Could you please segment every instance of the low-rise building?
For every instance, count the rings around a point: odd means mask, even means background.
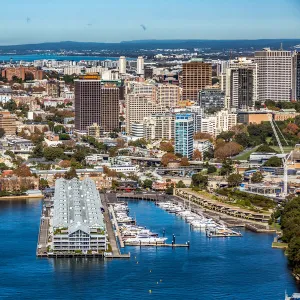
[[[300,115],[295,109],[281,109],[281,110],[277,112],[273,112],[273,115],[274,121],[284,121],[290,119],[294,119],[295,117]]]
[[[16,119],[15,115],[13,115],[8,111],[0,111],[0,128],[4,130],[6,135],[15,135],[17,127],[16,126]]]
[[[106,228],[102,212],[102,203],[94,181],[90,178],[86,178],[81,181],[75,178],[69,180],[61,179],[56,180],[54,197],[53,198],[54,204],[52,224],[52,245],[51,247],[54,252],[79,252],[86,253],[89,251],[94,251],[98,253],[107,249]]]

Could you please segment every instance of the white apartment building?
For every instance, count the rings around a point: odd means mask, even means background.
[[[143,123],[144,118],[156,113],[161,113],[165,111],[165,108],[162,107],[153,102],[152,95],[150,94],[138,94],[132,93],[127,95],[126,96],[126,112],[125,116],[126,126],[126,131],[128,134],[132,134],[132,125],[136,123]]]
[[[157,90],[157,103],[162,106],[170,108],[176,107],[178,104],[180,100],[181,93],[180,91],[180,87],[179,87],[175,85],[168,84],[164,85],[160,84],[162,85],[158,85]]]
[[[133,137],[138,138],[144,138],[144,127],[143,123],[133,123],[131,126],[131,133]]]
[[[155,114],[148,117],[144,118],[143,124],[144,128],[144,138],[147,140],[159,140],[157,139],[169,140],[174,139],[174,129],[175,115],[170,113],[165,113],[163,114]]]
[[[64,75],[71,75],[75,74],[77,75],[81,74],[84,68],[81,66],[70,66],[65,68],[64,69]]]
[[[144,76],[144,58],[141,56],[140,55],[137,59],[137,75],[142,76]]]
[[[201,123],[201,132],[208,133],[215,137],[216,136],[221,133],[221,132],[230,130],[232,128],[237,125],[237,114],[233,113],[231,113],[227,110],[218,111],[215,115],[202,118]]]
[[[291,101],[292,77],[292,51],[276,50],[274,51],[269,48],[265,48],[261,51],[255,52],[255,61],[258,65],[258,100],[261,101],[269,100],[278,101]]]
[[[119,73],[122,74],[126,74],[126,57],[124,56],[120,56],[119,61]]]

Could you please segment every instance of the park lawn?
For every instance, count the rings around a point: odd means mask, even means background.
[[[236,160],[248,160],[251,154],[256,151],[256,149],[260,146],[258,146],[256,147],[251,150],[249,150],[249,151],[237,156],[235,159]]]

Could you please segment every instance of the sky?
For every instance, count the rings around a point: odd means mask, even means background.
[[[47,42],[70,41],[101,42],[116,42],[132,40],[155,39],[241,39],[284,38],[300,38],[300,0],[87,0],[10,0],[1,2],[0,8],[1,12],[0,25],[0,45],[8,45]]]

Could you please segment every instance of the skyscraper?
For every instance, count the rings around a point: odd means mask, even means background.
[[[142,76],[144,76],[144,58],[141,56],[140,55],[137,59],[137,75]]]
[[[253,69],[246,67],[241,68],[237,68],[231,69],[230,80],[231,80],[230,85],[231,86],[230,91],[230,98],[231,100],[230,107],[235,108],[243,109],[247,109],[254,106],[254,97],[253,93],[254,77],[254,73]]]
[[[292,100],[295,100],[300,101],[300,52],[295,52],[293,55],[293,68],[292,87]]]
[[[233,108],[246,109],[253,106],[257,98],[257,71],[258,67],[256,63],[252,60],[242,57],[237,59],[228,61],[227,65],[224,65],[223,73],[221,75],[221,89],[225,91],[225,108]]]
[[[100,80],[83,79],[83,80],[75,80],[75,129],[81,131],[86,131],[88,126],[90,126],[96,122],[104,132],[109,132],[119,127],[119,88],[115,86],[107,84],[103,86]]]
[[[261,101],[271,100],[276,101],[291,101],[292,75],[292,55],[291,51],[277,50],[273,51],[269,48],[266,48],[261,51],[255,52],[255,61],[258,65],[258,100]]]
[[[203,89],[207,86],[212,86],[212,65],[209,63],[204,63],[202,59],[192,59],[191,61],[183,64],[182,82],[183,88],[183,100],[198,101],[198,95],[199,91]]]
[[[175,120],[175,153],[180,153],[184,157],[191,159],[193,154],[193,143],[194,125],[194,121],[192,115],[188,113],[184,113],[182,114],[177,114]]]
[[[125,56],[120,56],[119,61],[119,73],[122,74],[126,74],[126,60]]]

